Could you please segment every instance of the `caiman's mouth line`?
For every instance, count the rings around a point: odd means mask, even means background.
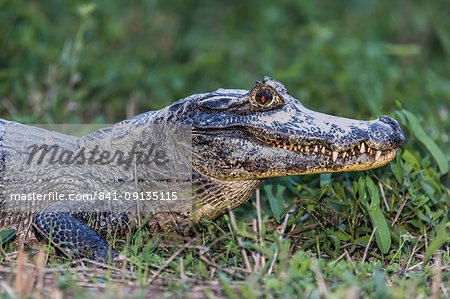
[[[309,154],[320,154],[331,157],[334,164],[338,159],[346,159],[350,160],[354,157],[364,154],[366,154],[372,157],[375,163],[382,157],[391,155],[395,149],[382,150],[378,150],[371,147],[367,145],[366,141],[359,142],[349,149],[341,151],[332,150],[327,146],[319,143],[315,144],[304,145],[292,143],[282,142],[277,140],[273,140],[257,136],[253,136],[261,142],[265,144],[268,144],[274,147],[308,155]]]

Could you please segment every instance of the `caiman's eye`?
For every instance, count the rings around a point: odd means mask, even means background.
[[[271,91],[267,89],[262,89],[258,91],[257,92],[255,95],[255,100],[259,105],[264,106],[268,106],[273,102],[274,98],[274,97]]]

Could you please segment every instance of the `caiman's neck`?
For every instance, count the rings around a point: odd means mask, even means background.
[[[229,207],[232,209],[244,203],[250,199],[254,191],[264,180],[242,180],[226,181],[220,180],[206,176],[194,170],[193,181],[194,188],[193,193],[194,198],[193,203],[193,213],[192,217],[194,221],[197,221],[203,217],[206,216],[213,219],[225,213]]]

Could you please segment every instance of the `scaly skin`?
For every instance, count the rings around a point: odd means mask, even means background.
[[[0,119],[0,189],[3,195],[0,199],[0,229],[16,227],[20,238],[32,238],[29,228],[33,227],[33,234],[40,239],[50,239],[57,248],[75,257],[89,257],[100,261],[108,258],[108,252],[114,260],[118,257],[117,250],[108,250],[107,235],[124,236],[140,215],[124,212],[123,208],[115,209],[121,212],[88,212],[95,210],[93,204],[65,201],[53,203],[17,203],[5,199],[8,192],[80,192],[88,190],[92,192],[107,187],[119,188],[116,181],[113,185],[100,180],[92,174],[103,171],[98,166],[72,165],[62,168],[55,165],[46,167],[26,165],[22,156],[28,154],[26,145],[53,141],[63,142],[66,149],[75,150],[83,146],[90,148],[97,144],[104,148],[112,146],[105,140],[114,140],[122,144],[130,144],[149,132],[145,129],[155,124],[176,124],[187,125],[192,128],[192,163],[193,210],[179,213],[157,213],[146,219],[147,226],[153,232],[181,226],[191,221],[195,222],[205,216],[213,219],[225,213],[229,207],[234,208],[247,201],[255,189],[268,177],[333,172],[366,170],[384,165],[395,157],[397,147],[403,144],[404,136],[396,121],[386,116],[372,121],[361,121],[331,116],[308,110],[289,94],[283,84],[265,76],[263,83],[259,82],[249,91],[244,90],[222,89],[209,93],[194,95],[179,101],[159,111],[145,113],[106,129],[78,138],[6,121]],[[139,170],[136,175],[137,181],[145,180],[149,173]],[[133,129],[126,129],[126,125],[134,125]],[[64,179],[58,181],[62,172]],[[120,173],[109,174],[118,177]]]

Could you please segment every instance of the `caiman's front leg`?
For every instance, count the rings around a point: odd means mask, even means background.
[[[128,218],[123,214],[118,214],[107,212],[82,212],[75,208],[81,203],[60,201],[53,204],[47,207],[35,215],[33,221],[35,234],[38,239],[43,239],[51,242],[57,248],[62,250],[68,255],[76,259],[86,257],[98,261],[105,262],[110,259],[114,261],[119,259],[119,253],[107,243],[106,238],[109,233],[114,234],[114,229],[110,230],[115,226],[115,231],[120,230],[123,235],[123,231],[128,230]]]

